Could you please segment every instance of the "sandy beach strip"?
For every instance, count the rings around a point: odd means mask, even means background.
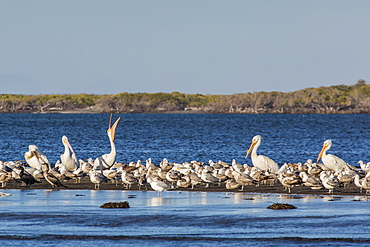
[[[217,185],[219,184],[211,184],[208,188],[203,185],[197,185],[194,189],[188,188],[179,188],[171,189],[171,191],[179,191],[224,192],[234,192],[257,193],[266,193],[289,194],[279,182],[272,186],[268,184],[264,184],[245,186],[243,191],[240,191],[240,188],[234,189],[226,189],[225,184]],[[41,183],[37,183],[32,185],[28,188],[17,181],[13,181],[9,182],[3,187],[0,190],[16,189],[29,190],[52,189],[49,183],[45,179],[41,179]],[[53,188],[57,190],[61,189],[66,190],[94,190],[94,185],[87,176],[82,178],[80,183],[75,183],[75,179],[61,182],[69,188]],[[332,195],[352,195],[365,196],[365,189],[361,194],[359,188],[352,183],[348,186],[335,188]],[[324,188],[319,190],[313,190],[305,186],[296,186],[291,189],[291,194],[303,194],[324,195],[328,195],[328,190]],[[134,191],[139,189],[137,185],[133,185],[130,189],[126,189],[119,181],[117,185],[111,182],[103,182],[100,186],[99,190],[130,190]],[[154,191],[148,183],[146,186],[142,186],[141,190],[145,190]]]

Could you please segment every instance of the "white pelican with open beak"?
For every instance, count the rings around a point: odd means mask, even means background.
[[[329,139],[323,143],[323,146],[318,156],[316,163],[318,163],[321,158],[324,165],[324,166],[333,171],[338,172],[336,171],[341,171],[346,167],[349,165],[343,160],[336,156],[331,154],[327,154],[326,152],[330,149],[332,145],[332,141]]]
[[[47,157],[38,149],[36,145],[29,145],[29,151],[25,152],[24,156],[26,161],[29,166],[38,170],[42,170],[42,166],[45,162],[46,163],[50,166],[50,164]]]
[[[115,138],[115,134],[117,126],[120,120],[120,116],[111,127],[112,117],[112,113],[110,116],[109,127],[107,131],[108,139],[109,137],[111,147],[111,151],[109,154],[105,154],[95,159],[94,164],[94,168],[95,170],[99,170],[108,169],[113,166],[116,160],[116,148],[114,142]]]
[[[76,155],[73,149],[66,136],[63,136],[62,138],[62,142],[65,148],[65,149],[64,153],[60,156],[62,164],[64,165],[67,170],[71,171],[75,171],[79,167],[79,163],[77,159]]]
[[[278,164],[273,160],[263,155],[257,155],[257,150],[261,143],[262,137],[259,135],[257,135],[253,137],[252,142],[249,149],[248,148],[247,153],[245,157],[246,159],[251,153],[251,158],[253,166],[258,168],[262,170],[269,170],[270,172],[277,173],[279,169]]]

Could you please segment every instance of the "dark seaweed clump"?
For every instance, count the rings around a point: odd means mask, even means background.
[[[284,209],[294,209],[298,208],[290,204],[275,203],[267,207],[269,209],[279,210]]]
[[[122,202],[109,202],[104,204],[99,207],[101,208],[130,208],[129,203],[126,201]]]

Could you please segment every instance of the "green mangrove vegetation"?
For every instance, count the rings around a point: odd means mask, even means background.
[[[32,113],[67,112],[106,113],[154,113],[181,112],[214,113],[251,113],[255,114],[264,113],[334,114],[339,113],[370,113],[370,86],[363,80],[359,80],[356,84],[348,86],[344,85],[337,85],[328,87],[310,88],[286,93],[274,91],[270,92],[241,93],[230,95],[218,95],[188,94],[176,92],[168,93],[120,93],[112,95],[79,94],[73,95],[69,94],[37,95],[0,94],[0,113]]]

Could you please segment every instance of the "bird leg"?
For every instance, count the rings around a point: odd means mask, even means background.
[[[241,190],[238,191],[243,191],[244,190],[244,186],[243,184]]]

